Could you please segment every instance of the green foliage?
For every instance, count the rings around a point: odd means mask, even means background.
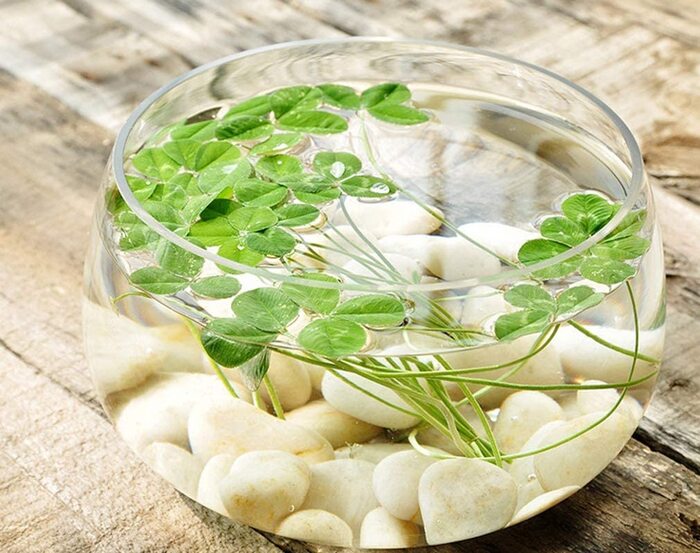
[[[284,283],[281,287],[282,291],[295,303],[301,307],[311,312],[325,315],[331,313],[338,304],[340,299],[340,290],[337,288],[326,288],[315,286],[311,284],[307,285],[299,283]],[[319,273],[307,273],[296,277],[301,280],[308,280],[314,282],[324,282],[337,285],[339,283],[338,279],[330,275]]]
[[[241,288],[240,282],[235,278],[223,275],[216,275],[199,279],[191,283],[190,288],[196,295],[207,298],[218,299],[223,299],[231,297],[237,294]]]
[[[320,319],[312,322],[302,329],[298,337],[298,342],[305,350],[328,357],[334,358],[352,354],[361,350],[367,339],[366,333],[362,326],[355,322],[340,318],[329,317],[324,319]]]
[[[201,336],[202,345],[209,356],[219,364],[225,367],[236,367],[250,360],[263,351],[266,345],[276,337],[275,333],[263,331],[241,320],[234,318],[226,318],[211,320],[202,331]]]
[[[272,332],[279,332],[298,316],[299,307],[282,291],[276,288],[257,288],[238,295],[232,302],[232,310],[239,319],[261,330]]]

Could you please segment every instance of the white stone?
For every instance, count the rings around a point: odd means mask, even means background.
[[[509,472],[517,484],[518,492],[518,500],[516,508],[516,512],[525,505],[541,494],[545,493],[537,478],[536,472],[534,466],[534,455],[530,455],[513,460],[508,468]],[[519,453],[524,453],[536,450],[541,440],[551,429],[556,428],[564,424],[564,421],[559,420],[548,423],[543,426],[532,435],[522,447]]]
[[[488,286],[476,286],[469,290],[463,302],[463,308],[459,318],[460,323],[465,327],[474,328],[480,327],[487,321],[496,315],[507,313],[513,311],[513,307],[505,301],[503,293],[495,288]]]
[[[143,459],[152,469],[184,494],[191,498],[197,498],[197,487],[202,469],[202,463],[188,451],[171,443],[155,442],[145,448],[141,454]]]
[[[290,515],[279,524],[275,533],[290,538],[317,544],[351,548],[353,544],[353,533],[348,524],[339,517],[329,512],[317,509],[309,509],[296,512]]]
[[[366,251],[368,246],[364,239],[349,225],[341,225],[332,227],[325,227],[322,232],[307,233],[302,236],[308,247],[310,253],[314,253],[322,257],[323,261],[298,253],[293,257],[299,263],[305,266],[323,268],[328,264],[340,267],[352,259],[343,251],[356,255]],[[361,228],[364,238],[375,244],[377,240],[370,230]],[[300,246],[297,251],[304,252],[304,246]]]
[[[360,444],[343,447],[336,450],[335,455],[337,459],[353,459],[367,461],[376,464],[388,456],[401,451],[413,450],[413,447],[407,443],[371,443],[367,444]]]
[[[419,443],[425,446],[430,446],[444,451],[451,454],[460,456],[464,455],[451,438],[445,435],[434,427],[431,426],[427,428],[419,431],[417,437]],[[469,404],[466,403],[459,406],[458,409],[463,416],[476,432],[477,436],[486,440],[488,435],[481,420],[477,414]],[[487,420],[489,427],[493,427],[491,419],[487,416]]]
[[[545,452],[534,455],[534,466],[538,479],[544,490],[552,490],[568,486],[584,486],[611,462],[629,440],[634,428],[627,417],[614,413],[610,417],[595,427],[574,439]],[[587,427],[606,415],[603,411],[578,417],[552,429],[543,436],[538,446],[551,445],[569,437]]]
[[[581,415],[581,412],[579,411],[576,392],[572,393],[567,393],[561,397],[557,400],[562,409],[563,413],[563,419],[569,420],[577,417]]]
[[[158,373],[153,375],[141,386],[112,394],[107,399],[107,407],[118,432],[129,445],[137,451],[141,450],[152,442],[168,442],[188,449],[187,421],[191,410],[199,400],[210,401],[215,399],[235,401],[216,376],[204,374],[174,373]],[[234,383],[234,389],[242,399],[249,400],[250,396],[246,389]]]
[[[379,435],[383,430],[379,427],[365,422],[337,410],[326,401],[322,399],[313,401],[297,409],[286,413],[286,420],[292,423],[315,431],[325,438],[335,448],[350,444],[365,442]]]
[[[567,374],[573,378],[599,380],[616,383],[627,381],[632,363],[632,357],[615,351],[597,342],[567,324],[561,328],[552,342],[560,354],[563,367]],[[635,333],[631,330],[589,325],[585,329],[615,345],[630,351],[634,351]],[[656,359],[660,359],[663,351],[664,337],[663,329],[639,332],[639,352]],[[634,379],[648,375],[655,369],[653,364],[638,359],[635,368]]]
[[[266,531],[274,531],[282,519],[300,508],[310,487],[311,472],[308,465],[298,457],[287,452],[269,450],[271,451],[252,451],[243,454],[236,459],[230,469],[228,474],[221,482],[219,488],[222,501],[228,513],[236,520]]]
[[[501,405],[499,414],[494,427],[494,434],[501,451],[508,454],[517,452],[540,427],[549,422],[563,418],[563,410],[556,401],[543,393],[535,391],[518,391],[507,397]]]
[[[413,201],[403,200],[397,200],[381,202],[366,202],[353,198],[346,198],[345,207],[351,219],[363,232],[367,230],[378,238],[391,235],[404,235],[429,234],[438,229],[441,225],[440,221]],[[343,224],[348,222],[342,210],[337,211],[333,220],[337,224]],[[439,209],[433,208],[439,217],[443,216]]]
[[[419,487],[419,501],[427,543],[431,545],[447,543],[479,536],[504,527],[511,519],[516,507],[517,497],[517,488],[514,480],[506,471],[482,460],[461,458],[439,461],[427,468],[420,480]]]
[[[236,459],[236,455],[224,454],[213,456],[206,464],[201,473],[197,489],[197,494],[196,498],[199,503],[225,516],[229,516],[224,505],[219,492],[219,487],[220,483],[228,474],[231,467]]]
[[[408,521],[399,519],[393,516],[385,508],[379,507],[367,513],[362,523],[360,537],[360,548],[372,548],[389,549],[414,547],[423,544],[423,537],[420,527]]]
[[[413,426],[419,422],[418,418],[388,406],[356,389],[331,373],[326,373],[323,378],[322,385],[322,393],[325,400],[338,410],[365,422],[385,428],[403,429]],[[410,410],[409,406],[392,390],[380,384],[373,382],[353,373],[343,372],[343,377],[376,396],[399,407]]]
[[[536,340],[536,335],[522,337],[511,342],[506,342],[445,354],[444,356],[454,369],[483,367],[501,364],[523,358],[529,354]],[[564,383],[564,377],[558,353],[550,343],[546,348],[527,360],[521,368],[514,374],[506,379],[507,382],[520,384],[555,385]],[[496,407],[509,395],[517,390],[507,388],[491,387],[488,391],[479,397],[479,402],[488,409]],[[517,365],[511,365],[500,369],[482,372],[468,376],[495,380],[514,369]],[[461,398],[462,394],[454,384],[446,383],[449,393],[456,398]],[[472,392],[481,389],[480,385],[469,385]]]
[[[237,456],[250,451],[274,449],[288,452],[298,456],[310,463],[326,461],[333,458],[333,451],[329,443],[317,433],[277,418],[245,402],[233,399],[226,401],[216,401],[206,400],[198,403],[192,410],[188,424],[189,439],[193,453],[206,461],[215,455],[226,453]]]
[[[375,286],[372,283],[378,279],[400,284],[407,281],[412,283],[416,282],[425,271],[422,265],[416,260],[403,254],[393,253],[387,253],[383,255],[389,264],[387,268],[390,272],[373,266],[371,268],[354,259],[349,261],[342,266],[345,273],[345,280],[360,285],[364,285]],[[359,292],[351,291],[346,291],[344,295],[355,295]],[[382,260],[381,265],[386,268],[386,265]],[[367,278],[375,280],[368,281]]]
[[[280,403],[285,411],[295,409],[307,403],[311,397],[312,389],[309,373],[302,362],[287,356],[273,352],[270,356],[270,366],[267,374],[279,397]],[[263,397],[270,404],[269,393],[264,385],[259,388]]]
[[[392,516],[405,521],[414,520],[419,513],[418,486],[421,476],[428,467],[435,463],[436,459],[420,454],[415,450],[398,452],[386,457],[377,464],[373,478],[373,485],[374,493],[379,502]]]
[[[562,488],[544,493],[538,496],[525,505],[518,509],[515,515],[508,526],[512,526],[530,518],[556,505],[573,494],[581,488],[578,486],[568,486]]]
[[[452,281],[497,274],[500,269],[500,263],[497,258],[474,245],[460,236],[449,237],[426,235],[413,235],[409,236],[388,236],[378,241],[381,250],[387,253],[397,253],[414,258],[432,274],[446,281]]]
[[[321,509],[332,513],[340,517],[351,527],[354,535],[359,535],[362,522],[368,512],[379,506],[372,489],[372,476],[375,465],[366,461],[351,459],[338,459],[323,463],[319,463],[311,466],[311,485],[302,509]]]
[[[616,389],[609,388],[605,389],[581,389],[576,392],[576,403],[579,414],[584,415],[601,411],[607,411],[614,407],[619,398],[619,394]],[[615,412],[622,415],[627,416],[632,424],[636,425],[642,417],[643,410],[640,404],[628,393],[621,401]],[[597,380],[588,380],[580,383],[584,385],[605,384],[607,383]]]
[[[524,243],[528,241],[540,237],[537,233],[501,223],[491,222],[477,222],[461,225],[457,230],[486,247],[498,255],[514,262],[518,261],[518,252]]]

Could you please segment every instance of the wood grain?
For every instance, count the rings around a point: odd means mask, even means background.
[[[307,0],[240,2],[157,0],[2,0],[0,6],[0,130],[5,139],[0,146],[0,314],[0,547],[8,552],[227,551],[318,551],[308,545],[263,535],[219,517],[181,496],[147,470],[111,430],[92,389],[82,352],[79,306],[82,265],[94,197],[113,136],[134,105],[151,91],[191,67],[232,52],[284,40],[364,34],[439,39],[498,50],[549,67],[593,90],[623,116],[640,140],[653,182],[667,251],[669,333],[663,370],[654,400],[632,442],[602,475],[566,502],[531,521],[488,537],[439,548],[448,551],[642,552],[682,552],[699,550],[700,383],[698,378],[700,294],[700,72],[700,17],[695,0],[597,0],[580,4],[566,0],[378,1]]]

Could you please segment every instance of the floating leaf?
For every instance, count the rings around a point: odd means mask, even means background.
[[[540,226],[540,232],[542,236],[549,239],[566,245],[572,247],[577,245],[586,240],[589,236],[583,228],[579,224],[564,217],[555,216],[545,219]]]
[[[382,294],[370,294],[352,298],[341,304],[334,312],[334,317],[353,321],[362,324],[381,327],[394,326],[402,323],[406,316],[404,304],[398,299],[393,296]]]
[[[184,226],[184,221],[179,211],[173,208],[173,206],[163,202],[149,200],[142,203],[142,206],[154,219],[162,224],[170,230],[178,230]]]
[[[519,260],[525,265],[532,265],[552,258],[569,250],[568,246],[551,240],[541,239],[535,239],[527,242],[521,247],[518,253]],[[542,278],[558,278],[567,276],[576,271],[580,263],[580,257],[576,256],[557,264],[537,271],[536,274]]]
[[[218,217],[213,219],[208,219],[199,221],[190,227],[189,236],[193,237],[200,241],[203,245],[208,247],[213,246],[218,246],[223,244],[230,239],[238,235],[238,231],[233,227],[227,217]]]
[[[401,125],[413,125],[423,123],[429,120],[429,116],[423,111],[407,106],[382,103],[368,110],[369,114],[380,120],[394,124]]]
[[[635,269],[631,266],[623,262],[603,258],[593,257],[584,260],[579,269],[582,276],[594,282],[611,285],[619,283],[634,275]]]
[[[270,366],[270,353],[268,348],[265,348],[252,358],[239,366],[238,370],[242,375],[245,386],[250,390],[257,390],[268,371]]]
[[[284,293],[278,288],[257,288],[238,295],[232,302],[232,309],[238,319],[264,331],[277,332],[282,330],[297,317],[300,308]]]
[[[264,141],[256,145],[250,150],[250,154],[263,156],[277,154],[281,153],[291,148],[297,144],[302,140],[303,135],[296,133],[281,133],[277,134],[274,134]]]
[[[198,275],[202,268],[204,262],[203,258],[163,238],[156,249],[156,257],[162,269],[183,277],[192,278]]]
[[[261,139],[269,137],[272,133],[274,129],[267,117],[251,115],[240,115],[225,119],[221,122],[221,126],[216,130],[216,137],[220,139],[239,141],[245,141]]]
[[[303,328],[298,337],[298,342],[301,347],[308,351],[333,358],[353,354],[361,350],[367,339],[366,333],[362,326],[349,320],[331,317],[313,321]]]
[[[281,287],[282,291],[295,303],[301,307],[310,311],[321,314],[329,314],[337,305],[340,299],[340,290],[337,288],[323,288],[309,284],[295,283],[283,283]],[[340,281],[331,275],[320,273],[307,273],[296,277],[297,279],[310,281],[332,283],[337,285]]]
[[[268,95],[264,95],[260,96],[257,96],[244,101],[232,107],[224,116],[224,121],[234,116],[241,115],[264,116],[272,111],[272,107]]]
[[[132,158],[132,162],[134,167],[145,176],[167,181],[169,179],[179,171],[180,165],[173,159],[161,148],[145,148]]]
[[[591,248],[590,252],[597,257],[621,261],[635,259],[642,256],[647,250],[650,244],[648,240],[635,235],[623,236],[605,240],[599,244]]]
[[[233,186],[237,181],[250,176],[252,168],[249,162],[245,158],[242,158],[230,164],[215,164],[207,168],[199,174],[198,181],[198,185],[203,192],[218,194],[224,190]]]
[[[371,108],[381,104],[400,104],[410,100],[411,94],[409,90],[405,85],[398,83],[384,83],[366,89],[361,95],[361,101],[363,106],[367,108]]]
[[[215,199],[208,204],[208,206],[201,212],[201,220],[208,220],[220,217],[226,217],[242,206],[240,203],[227,199]]]
[[[299,159],[290,155],[281,154],[277,155],[261,158],[256,165],[256,171],[261,175],[271,180],[278,181],[290,176],[299,174],[303,171],[303,167]]]
[[[341,109],[357,110],[360,106],[360,98],[354,89],[347,86],[332,84],[323,84],[316,87],[322,92],[324,101],[328,104]]]
[[[203,330],[201,334],[202,345],[209,356],[220,365],[231,368],[239,366],[259,354],[270,341],[275,338],[275,334],[262,331],[244,322],[234,318],[213,319]]]
[[[207,168],[220,166],[233,167],[241,156],[240,150],[236,147],[229,143],[220,141],[216,141],[206,143],[200,146],[196,154],[196,158],[194,162],[194,169],[197,171],[202,171]]]
[[[253,232],[265,229],[274,225],[277,221],[277,216],[269,207],[246,207],[244,206],[231,213],[228,218],[233,227],[243,232],[243,230]]]
[[[143,202],[151,197],[156,188],[157,184],[144,179],[129,175],[127,175],[126,178],[129,187],[138,201]],[[119,195],[119,199],[121,200],[121,196]]]
[[[548,292],[540,286],[523,284],[515,286],[507,291],[504,296],[504,299],[513,306],[534,310],[538,310],[552,312],[556,312],[556,302]]]
[[[291,189],[296,197],[302,202],[310,204],[322,204],[337,199],[341,193],[340,189],[334,186],[333,182],[322,176],[314,175],[304,175],[297,179],[289,179],[284,181],[283,184]]]
[[[321,212],[314,206],[306,204],[288,204],[276,210],[279,226],[296,227],[307,225],[317,220]]]
[[[251,233],[245,236],[245,245],[251,250],[267,256],[276,257],[281,257],[288,254],[293,251],[296,246],[296,242],[295,238],[285,231],[278,228],[271,228],[261,233]]]
[[[561,204],[562,211],[567,218],[577,223],[590,235],[591,235],[604,226],[612,217],[615,211],[614,205],[609,202],[597,194],[585,193],[578,193],[570,196]]]
[[[250,250],[239,238],[232,238],[220,246],[217,252],[219,256],[244,265],[252,266],[256,266],[263,260],[265,256],[257,252]],[[225,272],[234,273],[240,272],[222,265],[217,266]]]
[[[213,120],[209,121],[203,121],[180,126],[172,130],[170,135],[173,140],[190,139],[201,143],[214,138],[216,129],[219,123],[218,121]]]
[[[620,238],[633,235],[639,233],[642,229],[646,220],[646,210],[639,210],[628,213],[610,235],[606,236],[606,240]]]
[[[321,91],[319,89],[303,86],[294,86],[278,89],[269,95],[270,101],[275,116],[278,120],[284,115],[292,111],[313,110],[321,103],[322,97]]]
[[[513,340],[519,337],[540,332],[546,328],[550,323],[553,315],[548,311],[532,310],[524,310],[502,315],[496,320],[495,329],[496,337],[500,340]]]
[[[216,299],[223,299],[231,297],[239,292],[241,288],[240,282],[235,278],[223,275],[217,275],[198,279],[190,285],[191,290],[197,295],[202,297]]]
[[[316,172],[330,179],[339,180],[349,177],[359,172],[362,167],[362,163],[358,157],[353,154],[344,152],[319,152],[314,158],[313,163],[313,167]]]
[[[258,179],[245,179],[237,182],[234,186],[234,192],[237,199],[245,205],[256,207],[271,207],[276,205],[286,198],[288,191],[285,187],[266,181]]]
[[[565,315],[576,314],[584,310],[599,304],[604,298],[604,294],[595,292],[590,286],[580,285],[565,290],[557,296],[557,315]]]
[[[189,280],[159,267],[146,267],[135,271],[130,276],[131,282],[138,287],[148,292],[159,295],[168,294],[173,294],[185,288],[188,284]]]
[[[354,197],[375,198],[381,198],[392,194],[396,192],[396,186],[390,181],[385,179],[367,175],[356,175],[345,180],[340,183],[341,189],[347,194]]]
[[[188,139],[182,139],[168,142],[163,145],[163,150],[174,160],[180,165],[184,166],[190,169],[194,168],[195,157],[200,145],[199,141]]]
[[[282,116],[278,121],[278,127],[285,130],[307,132],[313,134],[330,134],[343,132],[348,129],[347,121],[338,115],[327,112],[315,110],[316,111],[296,111],[290,112]]]

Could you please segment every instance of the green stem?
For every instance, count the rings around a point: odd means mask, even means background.
[[[270,378],[268,373],[263,378],[263,383],[265,387],[273,407],[273,409],[277,417],[283,420],[285,420],[284,410],[279,399],[277,391]]]
[[[635,356],[634,352],[613,344],[610,342],[595,334],[576,321],[570,320],[567,323],[583,334],[600,344],[621,354],[631,357]],[[639,353],[636,357],[640,360],[655,364],[659,364],[661,360]]]

